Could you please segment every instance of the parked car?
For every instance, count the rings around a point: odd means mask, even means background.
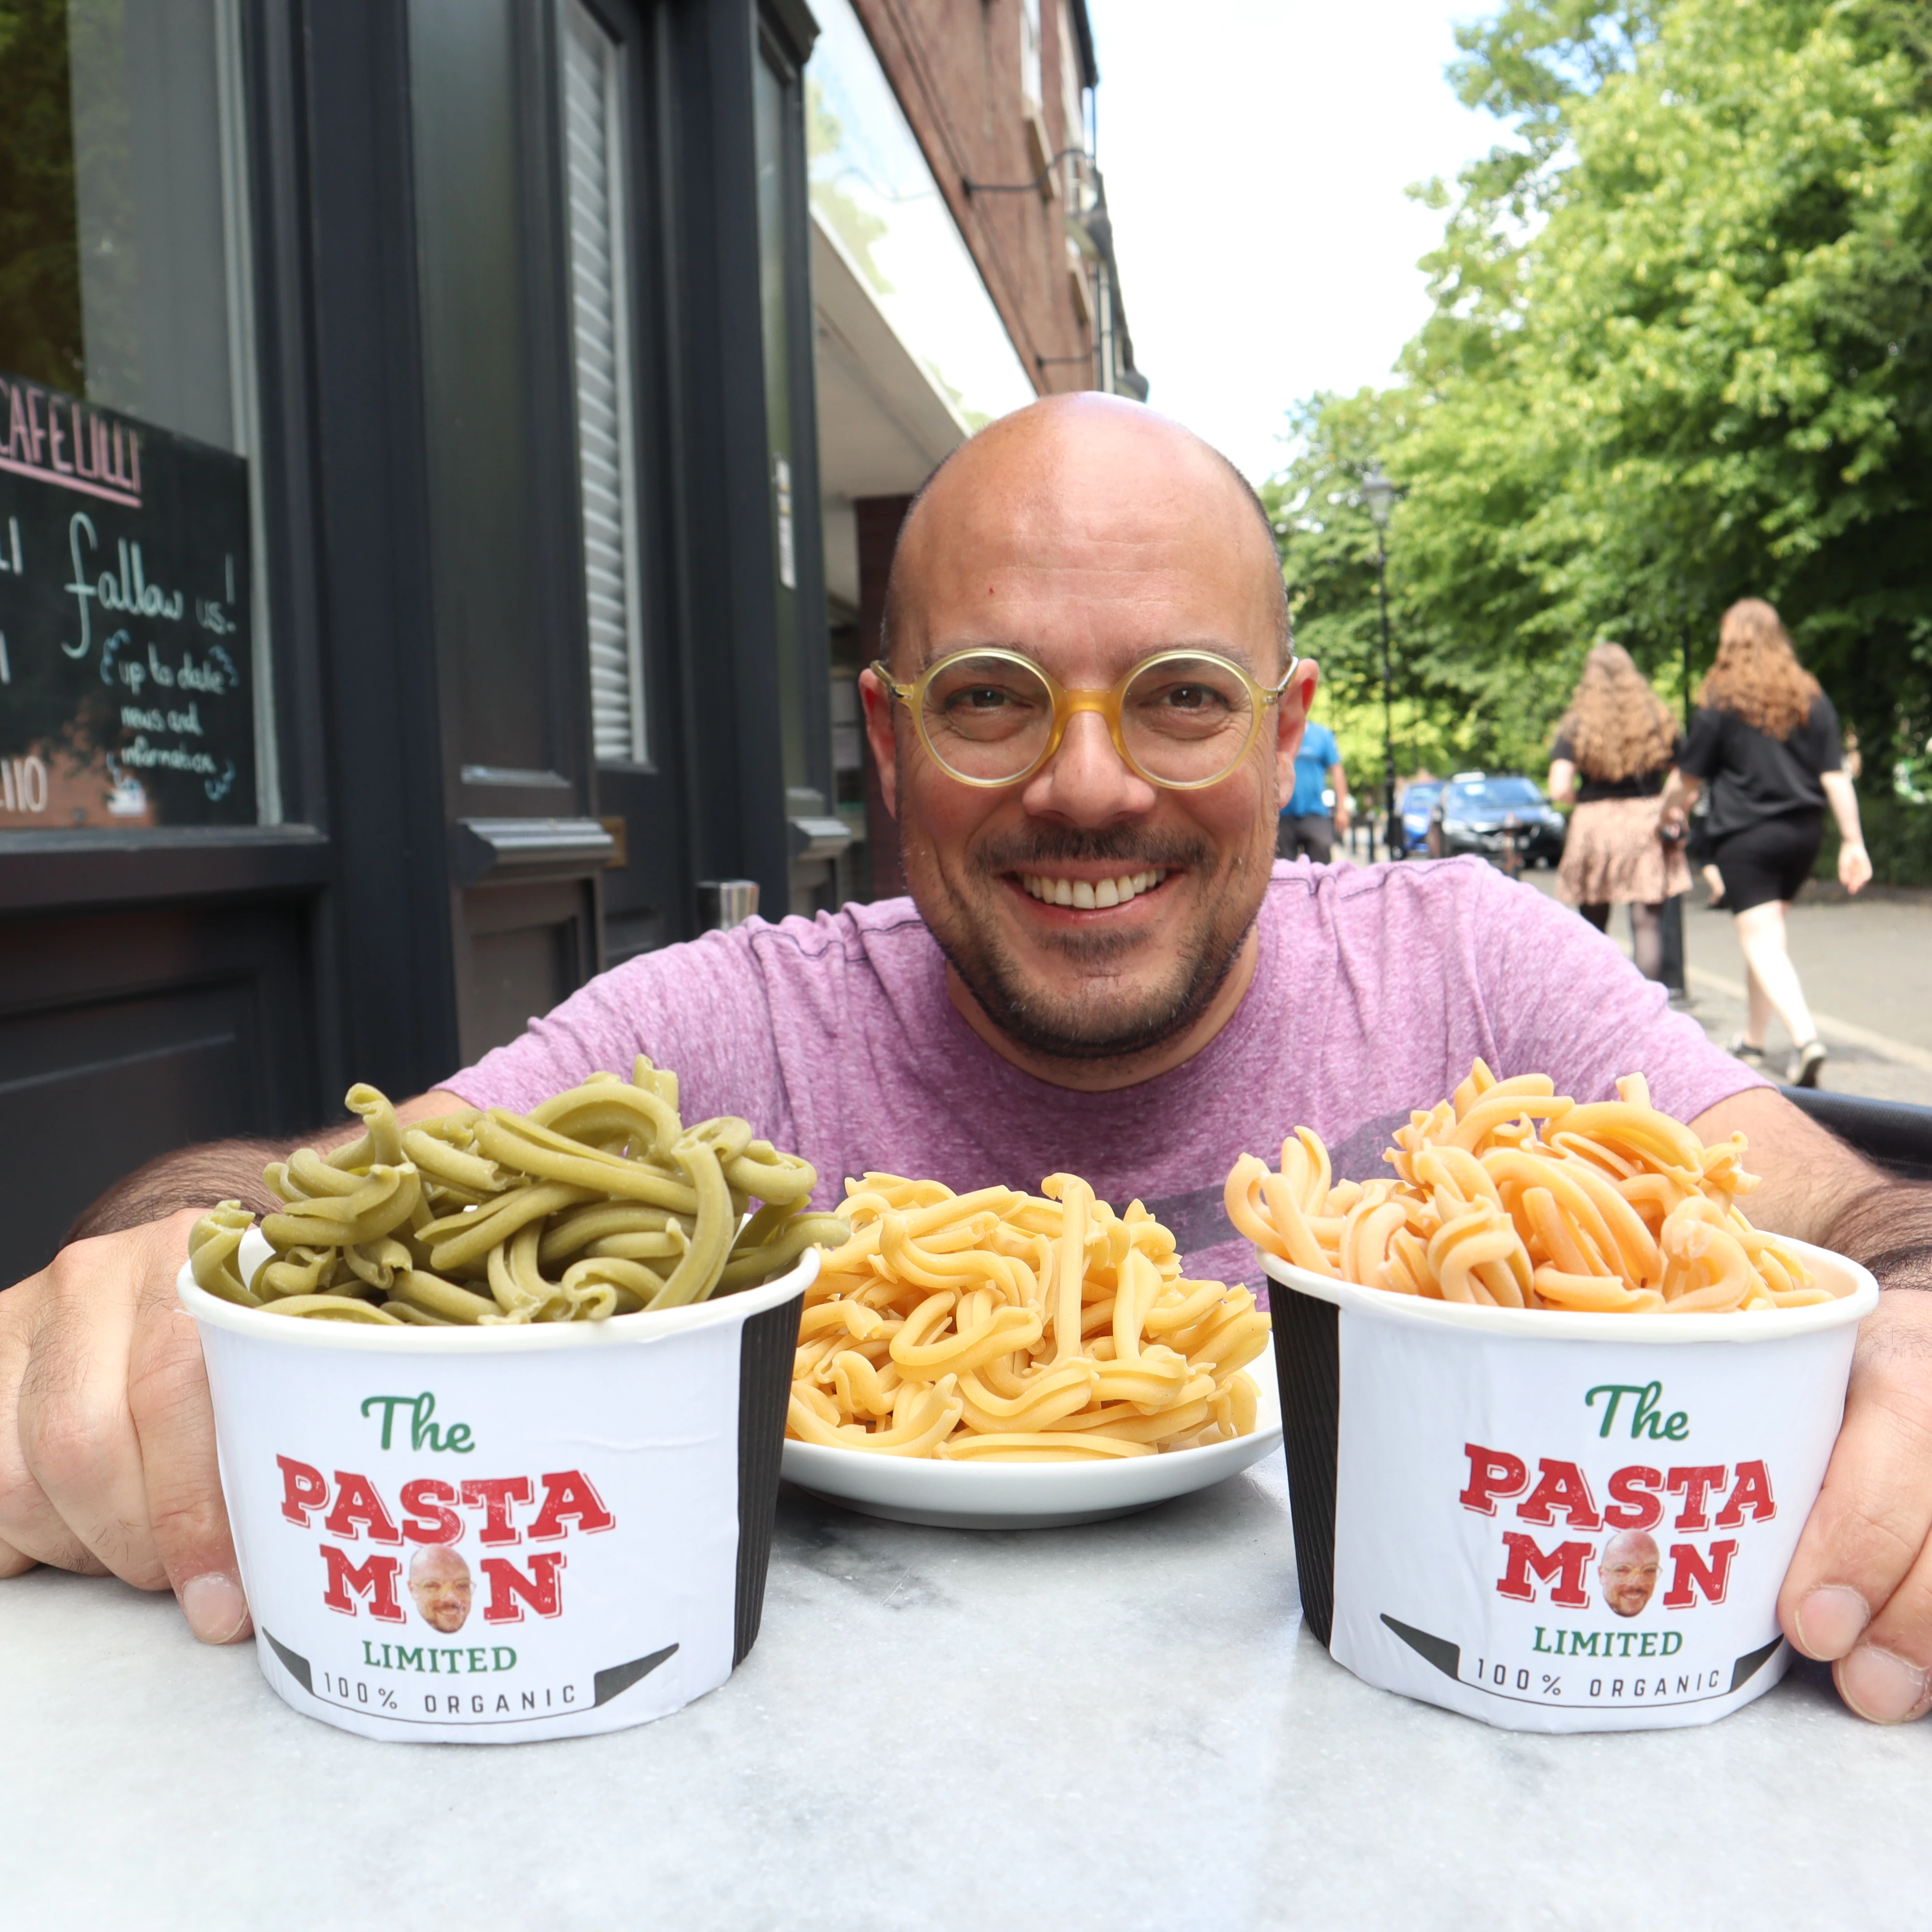
[[[1520,863],[1553,867],[1562,857],[1568,823],[1533,781],[1523,775],[1461,772],[1446,784],[1431,808],[1428,843],[1431,855],[1445,857],[1466,854],[1479,855],[1513,872]]]
[[[1444,788],[1441,782],[1419,781],[1409,784],[1402,795],[1398,810],[1399,830],[1396,856],[1401,858],[1426,855],[1429,849],[1429,831],[1431,813]]]

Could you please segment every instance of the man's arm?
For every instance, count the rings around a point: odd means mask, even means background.
[[[285,1159],[295,1147],[310,1147],[326,1154],[362,1131],[361,1120],[351,1118],[286,1141],[239,1138],[194,1145],[158,1156],[122,1178],[82,1211],[68,1232],[68,1243],[134,1228],[165,1218],[187,1207],[206,1210],[224,1200],[235,1199],[259,1215],[274,1212],[283,1204],[262,1178],[266,1166]],[[455,1110],[464,1104],[458,1095],[436,1089],[398,1105],[396,1117],[405,1124]]]
[[[289,1150],[280,1144],[244,1140],[184,1150],[148,1164],[84,1211],[74,1236],[46,1268],[0,1294],[0,1578],[43,1564],[93,1574],[112,1573],[142,1588],[173,1588],[194,1634],[208,1642],[232,1641],[250,1627],[219,1484],[206,1382],[196,1324],[177,1303],[173,1286],[196,1215],[224,1198],[274,1206],[260,1178],[262,1165]],[[457,1096],[436,1091],[398,1108],[405,1122],[461,1106]],[[333,1146],[357,1130],[353,1123],[310,1138],[314,1144]]]
[[[1693,1126],[1708,1142],[1742,1128],[1751,1144],[1747,1165],[1762,1177],[1762,1186],[1744,1204],[1755,1224],[1841,1252],[1870,1267],[1886,1292],[1861,1328],[1840,1432],[1819,1499],[1807,1522],[1780,1596],[1780,1618],[1795,1648],[1832,1664],[1839,1693],[1855,1711],[1878,1722],[1916,1719],[1932,1706],[1932,1187],[1892,1180],[1767,1088],[1735,1095],[1698,1117]]]

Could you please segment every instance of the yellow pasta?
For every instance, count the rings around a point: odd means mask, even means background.
[[[1706,1148],[1690,1129],[1653,1107],[1641,1074],[1619,1080],[1618,1100],[1579,1106],[1541,1074],[1498,1081],[1480,1059],[1452,1096],[1397,1130],[1386,1159],[1394,1178],[1332,1185],[1326,1148],[1305,1127],[1283,1144],[1280,1171],[1244,1154],[1228,1174],[1225,1199],[1230,1220],[1259,1250],[1328,1278],[1468,1305],[1622,1312],[1731,1312],[1801,1306],[1832,1299],[1790,1249],[1751,1226],[1736,1203],[1758,1183],[1744,1168],[1744,1136]]]
[[[957,1196],[940,1184],[873,1172],[845,1186],[850,1239],[830,1255],[805,1299],[787,1433],[805,1442],[878,1454],[979,1461],[1097,1462],[1179,1450],[1252,1432],[1258,1392],[1244,1368],[1265,1348],[1270,1321],[1246,1289],[1183,1280],[1172,1236],[1136,1202],[1120,1216],[1076,1176],[1049,1176],[1041,1198],[998,1186]]]
[[[458,1325],[595,1319],[681,1306],[765,1282],[790,1269],[809,1245],[836,1246],[848,1238],[847,1222],[808,1209],[818,1176],[808,1164],[754,1138],[746,1121],[726,1116],[685,1127],[676,1112],[676,1078],[639,1057],[630,1084],[602,1072],[524,1115],[467,1108],[404,1128],[386,1096],[366,1084],[351,1088],[346,1103],[364,1123],[360,1137],[326,1156],[304,1148],[265,1170],[265,1181],[286,1204],[260,1223],[273,1253],[244,1281],[238,1251],[254,1219],[235,1202],[224,1203],[197,1222],[190,1234],[190,1267],[199,1286],[225,1300],[281,1316],[384,1324]]]

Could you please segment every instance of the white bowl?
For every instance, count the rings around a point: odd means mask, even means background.
[[[1272,1341],[1247,1370],[1258,1388],[1256,1425],[1253,1432],[1236,1439],[1169,1453],[1090,1462],[996,1463],[908,1457],[808,1444],[788,1438],[784,1444],[781,1474],[798,1486],[863,1514],[898,1521],[942,1527],[1006,1528],[1062,1526],[1120,1516],[1216,1484],[1280,1449],[1282,1433]]]

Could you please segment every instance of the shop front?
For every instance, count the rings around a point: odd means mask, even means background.
[[[892,889],[896,856],[865,766],[854,679],[870,656],[898,517],[929,470],[977,426],[1046,389],[1116,384],[1094,243],[1085,91],[1095,77],[1082,8],[1003,0],[911,30],[872,0],[0,0],[0,1284],[40,1264],[98,1192],[140,1162],[197,1138],[291,1132],[332,1116],[352,1079],[411,1093],[514,1034],[596,971],[728,918],[751,881],[768,916]]]
[[[292,1131],[328,1115],[352,1078],[413,1091],[517,1030],[605,962],[695,932],[704,880],[754,879],[768,910],[794,903],[796,852],[826,845],[832,778],[814,403],[802,76],[817,26],[798,0],[412,0],[407,6],[219,0],[8,0],[0,14],[0,1281],[39,1264],[92,1195],[140,1161],[196,1138]]]

